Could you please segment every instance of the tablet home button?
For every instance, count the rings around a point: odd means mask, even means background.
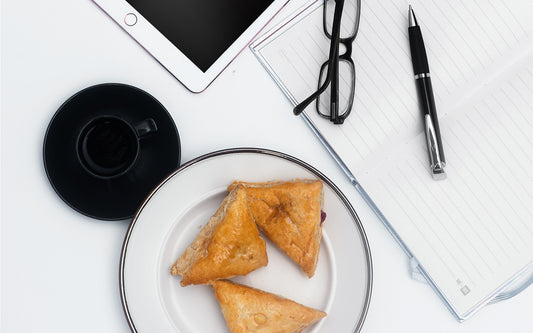
[[[124,18],[124,21],[126,25],[131,26],[135,25],[137,22],[137,17],[136,15],[132,13],[128,13]]]

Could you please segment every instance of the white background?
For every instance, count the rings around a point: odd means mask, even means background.
[[[47,180],[42,163],[42,145],[46,126],[61,103],[74,93],[90,85],[108,82],[118,82],[136,86],[155,96],[173,116],[182,140],[182,163],[213,150],[244,146],[268,148],[288,153],[313,165],[335,182],[350,200],[363,222],[371,247],[374,269],[373,296],[363,332],[533,332],[533,287],[510,300],[486,307],[466,322],[459,324],[429,286],[409,278],[406,256],[352,187],[300,118],[292,115],[289,103],[247,48],[203,94],[191,94],[95,5],[89,0],[2,0],[1,5],[1,321],[0,332],[130,332],[119,301],[118,268],[121,245],[129,222],[103,222],[82,216],[66,206],[55,193]],[[297,7],[303,0],[294,0],[282,15]]]

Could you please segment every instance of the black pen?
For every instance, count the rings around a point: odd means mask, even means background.
[[[409,25],[408,29],[411,54],[415,80],[419,99],[423,113],[426,139],[430,165],[430,170],[434,179],[442,179],[446,177],[444,169],[446,164],[440,132],[431,81],[426,52],[421,32],[414,13],[410,4],[409,9]]]

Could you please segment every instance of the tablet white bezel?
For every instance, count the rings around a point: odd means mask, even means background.
[[[188,89],[193,92],[198,93],[206,89],[210,84],[254,38],[262,29],[281,9],[290,0],[275,0],[230,46],[204,73],[146,19],[125,0],[91,0],[105,12],[165,68]],[[132,13],[137,17],[136,24],[129,26],[126,22],[126,15]]]

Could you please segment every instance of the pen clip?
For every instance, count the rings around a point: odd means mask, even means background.
[[[425,131],[427,143],[427,147],[430,161],[430,167],[432,175],[434,179],[442,179],[446,177],[444,169],[445,163],[440,155],[439,143],[437,139],[437,136],[433,122],[429,114],[426,114],[424,119],[425,121]]]

